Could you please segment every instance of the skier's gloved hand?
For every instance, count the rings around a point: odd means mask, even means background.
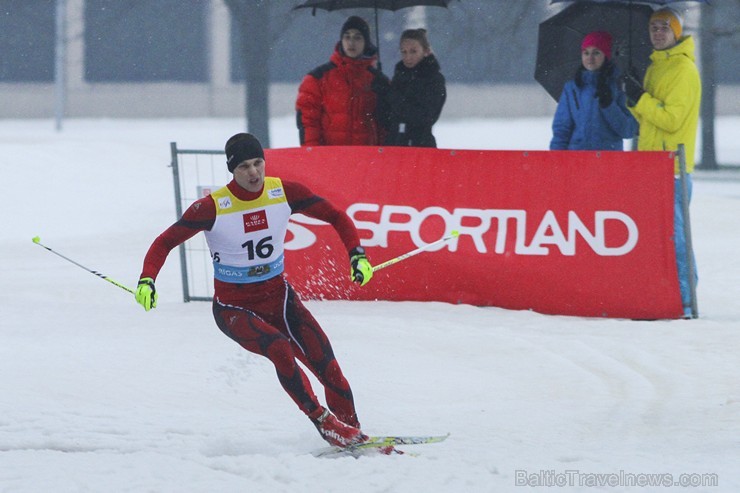
[[[365,254],[364,248],[358,246],[350,251],[351,273],[351,277],[352,281],[358,283],[363,286],[369,282],[373,275],[372,267]]]
[[[153,278],[147,277],[139,279],[135,295],[135,298],[138,304],[142,305],[146,311],[156,307],[158,295],[157,295]]]

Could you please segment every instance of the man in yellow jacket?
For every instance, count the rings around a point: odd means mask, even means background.
[[[633,77],[626,77],[624,89],[628,97],[628,105],[639,125],[638,150],[657,151],[676,151],[679,144],[684,144],[686,153],[687,181],[690,201],[692,185],[691,174],[694,168],[694,161],[701,94],[701,81],[695,62],[695,46],[692,36],[683,36],[683,20],[680,14],[667,6],[653,13],[649,23],[649,34],[654,50],[650,57],[651,61],[642,84]],[[685,318],[691,318],[691,298],[686,243],[683,233],[684,216],[681,201],[678,159],[673,170],[676,177],[674,200],[674,239],[676,250],[679,283]]]

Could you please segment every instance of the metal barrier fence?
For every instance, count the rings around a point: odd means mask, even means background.
[[[185,210],[196,200],[227,184],[232,179],[225,164],[225,155],[223,151],[205,150],[179,149],[176,142],[171,142],[171,163],[174,184],[176,213],[179,219]],[[179,246],[184,301],[211,301],[213,297],[213,268],[209,250],[204,235],[199,234]]]

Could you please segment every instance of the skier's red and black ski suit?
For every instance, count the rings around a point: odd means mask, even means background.
[[[325,333],[281,274],[261,282],[242,284],[229,283],[214,279],[213,315],[218,326],[225,334],[251,352],[267,357],[275,366],[281,385],[304,413],[313,419],[322,410],[308,379],[295,359],[300,360],[318,379],[324,387],[328,407],[341,421],[359,428],[351,389],[334,355],[332,347]],[[216,207],[210,195],[193,203],[179,220],[158,236],[149,249],[145,258],[141,278],[149,277],[155,280],[170,250],[202,231],[210,231],[216,221]],[[348,251],[360,244],[355,226],[346,214],[298,183],[283,181],[283,188],[292,213],[301,213],[329,223],[335,228]],[[250,193],[233,181],[226,186],[237,198],[247,201],[259,197],[262,192]]]

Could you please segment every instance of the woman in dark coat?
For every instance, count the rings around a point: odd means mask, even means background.
[[[384,144],[394,146],[436,147],[436,141],[432,133],[432,127],[439,117],[446,99],[445,77],[441,74],[439,64],[431,49],[425,29],[409,29],[402,33],[400,44],[401,60],[397,63],[393,77],[389,84],[387,77],[379,73],[375,77],[372,88],[379,96],[378,110],[381,122],[388,132]]]

